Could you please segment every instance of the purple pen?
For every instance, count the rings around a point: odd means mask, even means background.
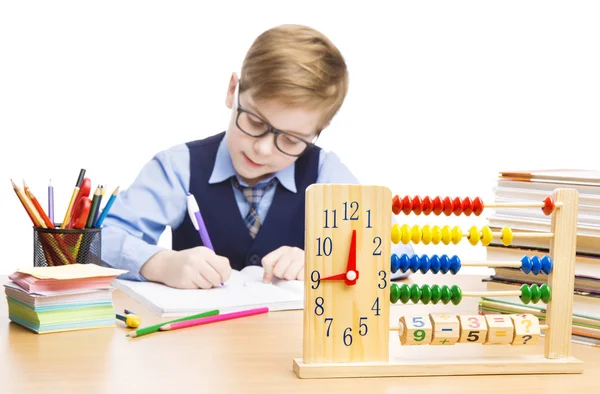
[[[50,220],[54,225],[54,191],[53,187],[51,183],[51,179],[50,179],[48,187],[48,215]]]
[[[205,224],[194,196],[189,193],[187,195],[187,203],[188,213],[193,224],[196,229],[199,233],[201,239],[204,246],[214,251],[214,248],[212,244]]]

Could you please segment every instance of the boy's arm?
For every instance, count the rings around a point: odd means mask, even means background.
[[[317,178],[317,183],[327,183],[358,184],[360,183],[347,167],[341,162],[338,156],[331,152],[327,152],[321,150],[320,155],[319,174]],[[414,250],[410,244],[406,244],[399,243],[397,244],[392,244],[392,249],[390,253],[400,255],[405,254],[412,255],[414,254]],[[392,279],[396,279],[408,276],[410,273],[402,273],[398,271],[398,272],[392,274]],[[396,216],[390,211],[392,218],[392,225],[397,224]]]
[[[102,260],[112,267],[129,270],[128,274],[124,274],[119,278],[138,280],[146,280],[140,274],[141,267],[153,256],[164,249],[156,244],[167,225],[175,228],[179,226],[187,213],[186,202],[186,194],[189,182],[189,151],[185,145],[180,145],[165,151],[161,152],[144,166],[135,180],[129,188],[118,195],[104,222],[102,232]]]

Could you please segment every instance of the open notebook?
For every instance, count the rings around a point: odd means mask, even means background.
[[[266,283],[262,282],[263,268],[256,266],[249,266],[239,271],[233,270],[230,278],[223,287],[206,290],[177,289],[153,282],[141,282],[118,279],[113,280],[112,285],[137,301],[143,304],[161,317],[180,317],[215,309],[226,312],[259,307],[269,307],[270,311],[303,309],[304,281],[287,281],[274,279],[272,283]]]

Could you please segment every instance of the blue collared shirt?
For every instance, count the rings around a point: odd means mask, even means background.
[[[102,235],[102,259],[112,267],[128,270],[129,272],[120,276],[121,279],[145,280],[139,272],[144,263],[155,254],[166,249],[157,245],[160,237],[166,227],[177,228],[183,221],[187,212],[187,201],[186,196],[189,189],[190,178],[189,151],[186,144],[181,144],[160,152],[144,166],[129,188],[119,193],[103,224]],[[319,171],[316,183],[335,183],[358,184],[358,180],[354,176],[335,154],[321,149],[319,160]],[[248,185],[237,176],[224,137],[219,146],[210,178],[208,183],[218,183],[235,175],[243,186]],[[288,167],[272,175],[277,178],[281,185],[293,193],[297,193],[295,181],[295,163]],[[258,207],[259,216],[264,220],[267,216],[276,188],[272,188],[264,194]],[[241,216],[245,217],[251,207],[240,190],[232,186],[237,205]],[[412,248],[400,244],[394,248],[401,248],[405,250],[395,253],[412,253]]]

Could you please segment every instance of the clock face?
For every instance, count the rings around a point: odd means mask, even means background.
[[[306,189],[305,273],[304,335],[303,359],[305,363],[320,362],[387,361],[389,344],[389,310],[391,226],[391,193],[389,189],[379,186],[324,184],[315,184]]]

